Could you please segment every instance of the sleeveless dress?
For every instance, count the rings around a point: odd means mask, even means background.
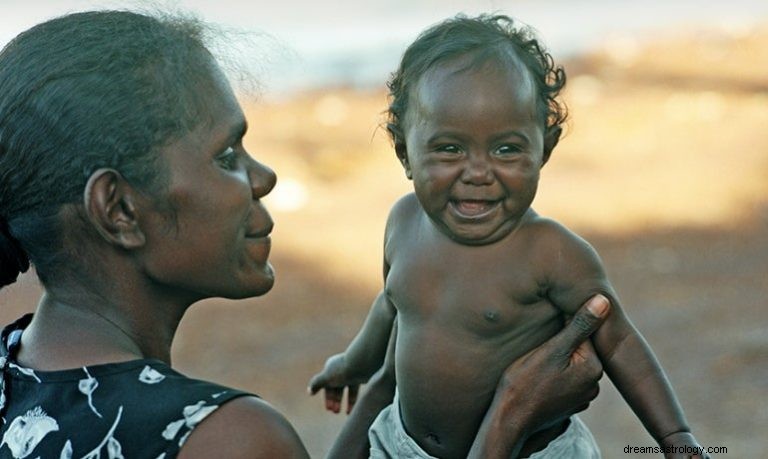
[[[235,398],[252,394],[183,376],[159,360],[147,359],[99,365],[59,371],[36,371],[15,364],[22,330],[32,321],[30,313],[5,328],[0,336],[0,367],[2,371],[0,403],[0,458],[68,458],[103,459],[132,458],[167,459],[175,457],[194,428],[221,405]]]

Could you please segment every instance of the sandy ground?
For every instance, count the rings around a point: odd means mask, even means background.
[[[568,134],[545,169],[535,207],[544,214],[557,218],[587,238],[601,254],[626,310],[654,348],[673,383],[697,435],[705,445],[728,447],[727,457],[765,457],[768,450],[768,267],[768,80],[768,32],[764,29],[736,35],[706,34],[656,44],[644,50],[616,46],[569,64],[573,70],[567,97],[573,117]],[[264,298],[241,301],[209,300],[192,307],[181,325],[174,349],[174,364],[189,375],[215,380],[260,394],[287,415],[305,441],[314,458],[323,456],[344,419],[324,412],[320,399],[306,396],[306,384],[328,356],[343,349],[360,326],[380,285],[381,239],[387,210],[398,196],[410,190],[381,131],[376,130],[385,101],[384,93],[337,89],[247,107],[251,130],[246,142],[252,153],[276,169],[281,181],[269,204],[277,219],[272,259],[279,278],[273,291]],[[625,457],[624,446],[650,446],[653,442],[607,380],[599,398],[584,416],[607,458]],[[4,323],[33,308],[40,291],[32,274],[0,293],[0,320]]]

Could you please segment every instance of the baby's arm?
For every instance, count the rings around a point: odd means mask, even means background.
[[[348,388],[347,414],[350,412],[356,401],[359,385],[366,382],[383,365],[391,332],[396,315],[396,310],[383,289],[375,299],[363,326],[344,352],[330,357],[326,362],[323,371],[313,377],[310,382],[309,391],[313,395],[321,389],[325,390],[326,409],[336,413],[340,411],[344,388]],[[393,230],[399,220],[403,218],[407,207],[408,199],[401,199],[393,208],[389,215],[385,230],[383,276],[385,283],[390,267],[388,254],[394,249]]]
[[[344,352],[332,356],[328,359],[322,372],[314,376],[310,382],[309,390],[313,395],[321,389],[325,389],[326,408],[336,413],[340,411],[344,388],[348,387],[348,400],[347,413],[349,413],[354,405],[360,384],[365,383],[383,364],[396,312],[383,290],[375,299],[363,326]]]
[[[692,436],[681,407],[663,370],[647,343],[622,310],[612,287],[607,279],[602,263],[594,249],[585,241],[554,222],[547,222],[543,225],[544,244],[540,250],[544,251],[543,275],[548,286],[547,294],[552,303],[569,315],[573,314],[584,301],[595,293],[601,293],[609,298],[612,305],[611,313],[603,325],[593,336],[593,343],[608,375],[649,432],[662,445],[685,445],[698,446]]]

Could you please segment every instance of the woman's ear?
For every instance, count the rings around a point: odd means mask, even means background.
[[[562,131],[561,126],[557,125],[555,126],[547,127],[544,137],[543,160],[542,165],[546,164],[550,157],[552,152],[559,141]]]
[[[402,165],[404,169],[406,177],[410,180],[412,177],[412,173],[410,165],[407,154],[407,148],[405,143],[401,141],[395,141],[395,150],[396,154]]]
[[[94,172],[89,178],[84,191],[84,205],[88,220],[102,237],[110,243],[126,249],[133,249],[141,247],[145,244],[146,238],[139,224],[136,204],[137,192],[122,176],[121,174],[113,169],[103,168]]]

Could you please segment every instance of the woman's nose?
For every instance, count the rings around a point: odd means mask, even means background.
[[[267,166],[253,159],[249,173],[252,191],[253,199],[259,199],[267,195],[275,186],[277,178],[275,172]]]

